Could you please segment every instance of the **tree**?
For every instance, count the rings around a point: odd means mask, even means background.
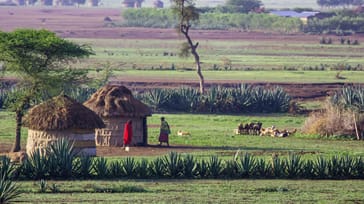
[[[189,32],[191,27],[191,23],[199,20],[199,13],[194,5],[193,0],[172,0],[173,5],[172,8],[175,14],[178,16],[179,22],[178,32],[182,34],[188,42],[183,43],[182,46],[180,56],[185,57],[189,56],[191,53],[194,57],[196,68],[200,83],[200,93],[203,94],[205,89],[204,82],[204,78],[202,74],[200,58],[197,49],[199,44],[198,42],[194,43],[191,38]]]
[[[261,1],[259,0],[229,0],[226,2],[226,6],[230,8],[234,12],[245,13],[249,13],[247,12],[253,11],[259,8],[263,5]]]
[[[39,100],[43,97],[45,99],[60,93],[65,87],[72,86],[76,83],[82,82],[86,77],[87,72],[73,69],[68,66],[74,59],[90,56],[93,52],[89,46],[76,44],[58,37],[52,32],[44,30],[20,29],[12,32],[0,32],[0,61],[4,63],[4,68],[5,72],[12,72],[16,74],[19,81],[17,85],[20,90],[22,90],[10,108],[15,112],[16,118],[16,132],[15,143],[11,151],[15,152],[21,150],[20,143],[22,120],[24,114],[26,110],[34,101]]]

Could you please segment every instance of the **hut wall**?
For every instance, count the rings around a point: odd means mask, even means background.
[[[41,131],[28,129],[28,138],[26,148],[27,154],[31,154],[35,150],[40,148],[43,152],[47,146],[53,142],[57,141],[61,138],[65,138],[69,140],[74,142],[74,147],[76,151],[79,155],[83,155],[96,156],[95,133],[91,130],[86,131],[84,130],[79,130],[57,131]]]
[[[105,122],[106,127],[102,129],[96,129],[95,132],[95,136],[96,146],[122,146],[123,144],[123,140],[124,126],[127,121],[127,120],[132,119],[133,135],[131,145],[144,145],[145,143],[144,129],[145,127],[143,124],[143,118],[103,118],[104,124]]]

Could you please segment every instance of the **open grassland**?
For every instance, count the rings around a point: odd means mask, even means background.
[[[331,83],[335,82],[350,83],[364,83],[364,72],[352,71],[344,71],[339,75],[346,78],[344,79],[338,79],[335,77],[338,71],[204,71],[203,74],[207,82],[209,81],[218,82],[216,81],[242,83],[253,82],[262,82],[267,83],[271,82],[284,83]],[[169,71],[147,70],[127,70],[123,71],[117,71],[113,72],[118,81],[128,81],[134,79],[139,79],[139,81],[155,81],[153,82],[164,81],[166,82],[171,81],[198,81],[197,74],[193,71]]]
[[[262,0],[260,1],[264,4],[265,8],[272,9],[296,8],[312,8],[317,9],[318,7],[316,0],[307,0],[303,1],[295,0]],[[219,5],[223,5],[225,2],[225,0],[198,0],[194,2],[196,2],[196,6],[203,7],[214,7]],[[116,7],[120,7],[120,2],[118,1],[112,0],[110,1],[104,2],[104,6]],[[153,0],[147,0],[143,3],[143,7],[152,7],[153,5]],[[165,1],[165,6],[169,6],[170,2],[169,1]]]
[[[230,158],[239,150],[243,152],[249,152],[257,156],[261,156],[270,158],[274,152],[285,157],[291,152],[296,152],[304,156],[304,158],[311,158],[320,155],[330,157],[334,155],[341,154],[359,155],[364,156],[363,143],[359,141],[344,139],[332,139],[320,138],[314,135],[302,135],[299,130],[306,118],[302,116],[276,115],[241,115],[237,116],[227,115],[205,115],[183,114],[166,114],[164,115],[171,126],[172,132],[170,139],[171,148],[163,151],[163,153],[170,151],[185,150],[196,155],[198,157],[208,157],[212,155],[217,155]],[[241,135],[234,135],[233,130],[237,127],[240,122],[247,123],[261,121],[264,127],[270,127],[273,125],[279,129],[285,129],[292,130],[296,128],[299,132],[294,135],[287,138],[278,138]],[[0,112],[2,118],[0,123],[8,125],[0,127],[0,140],[2,144],[9,144],[13,142],[15,131],[15,123],[7,112]],[[160,117],[163,115],[155,114],[148,119],[148,137],[149,135],[148,144],[153,145],[158,144],[158,140]],[[27,135],[26,134],[26,128],[23,128],[22,140],[22,146],[25,147]],[[192,135],[188,136],[177,136],[177,130],[187,131]],[[146,154],[140,154],[139,156],[145,157],[151,149],[145,149]],[[114,158],[122,155],[118,153],[113,154],[109,154]],[[132,153],[122,156],[132,156]],[[0,152],[8,151],[3,148]]]
[[[320,45],[319,40],[313,37],[308,40],[303,41],[285,41],[285,39],[269,39],[268,34],[266,40],[252,38],[244,40],[200,40],[199,52],[204,70],[223,70],[227,69],[240,70],[252,69],[261,70],[284,69],[296,69],[296,70],[325,68],[326,69],[337,68],[342,65],[361,68],[364,63],[364,45],[359,45],[355,46],[334,44],[335,45]],[[87,63],[82,66],[86,67],[107,62],[117,64],[117,68],[131,69],[129,68],[142,69],[172,68],[179,69],[194,68],[193,58],[181,58],[178,56],[181,40],[128,39],[117,40],[115,39],[71,39],[78,43],[91,45],[95,53]]]
[[[49,189],[46,193],[39,193],[40,188],[38,182],[20,182],[22,194],[16,200],[20,202],[33,203],[331,203],[364,203],[364,198],[362,192],[363,185],[361,180],[338,180],[334,181],[318,180],[280,180],[275,180],[135,180],[113,181],[106,180],[92,181],[48,181],[49,186],[56,185],[59,193],[51,193]]]

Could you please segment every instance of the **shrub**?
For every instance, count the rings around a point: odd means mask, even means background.
[[[13,180],[11,180],[14,169],[14,166],[10,163],[10,159],[6,157],[2,157],[0,163],[0,204],[7,203],[9,203],[20,195],[21,193],[19,190],[19,186],[15,184]]]
[[[73,160],[75,159],[76,153],[73,146],[73,143],[64,138],[61,138],[47,147],[46,150],[48,156],[49,170],[50,176],[54,178],[58,178],[67,179],[71,177],[72,177],[73,169]]]

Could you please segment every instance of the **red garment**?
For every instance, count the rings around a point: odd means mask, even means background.
[[[169,140],[169,135],[166,133],[160,133],[159,140],[159,142],[167,142],[168,144]]]
[[[127,122],[124,127],[124,145],[129,145],[131,143],[132,139],[132,126],[131,122]]]

